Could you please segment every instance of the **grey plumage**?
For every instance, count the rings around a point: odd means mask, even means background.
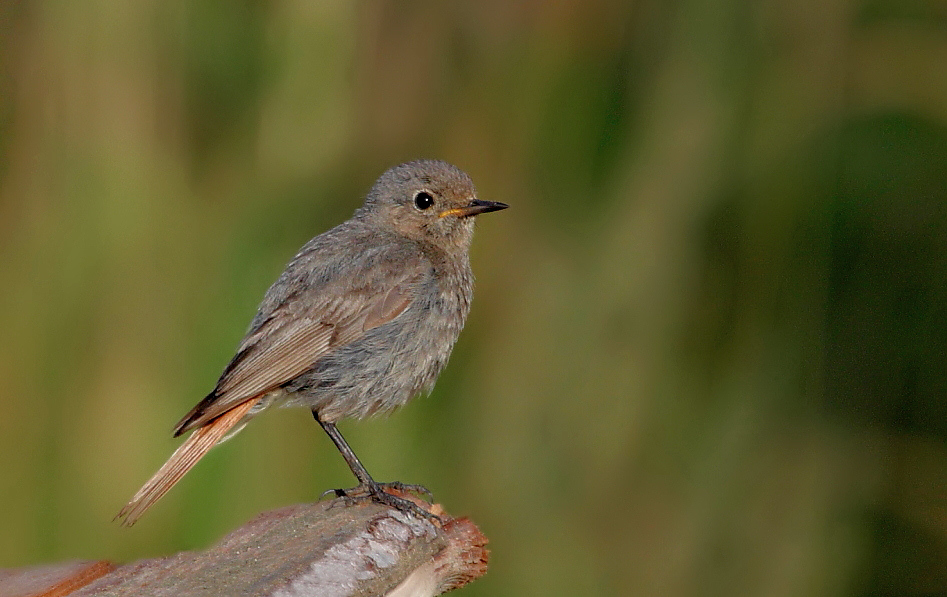
[[[473,279],[468,257],[475,215],[508,207],[504,204],[477,200],[474,185],[464,172],[445,162],[423,160],[397,166],[382,174],[352,218],[306,243],[267,292],[243,340],[212,391],[177,424],[174,435],[196,430],[120,513],[130,525],[216,443],[240,429],[247,421],[273,403],[309,407],[335,442],[360,481],[377,500],[379,489],[335,430],[334,423],[343,418],[388,412],[431,387],[446,363],[471,306]]]

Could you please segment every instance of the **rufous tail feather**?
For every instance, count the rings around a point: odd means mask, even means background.
[[[123,519],[122,524],[126,526],[132,526],[145,511],[173,487],[183,476],[188,471],[242,419],[252,407],[258,403],[262,396],[258,396],[241,404],[226,412],[206,425],[195,430],[143,487],[133,497],[117,515],[115,519]]]

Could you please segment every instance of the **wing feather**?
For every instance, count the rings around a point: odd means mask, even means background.
[[[369,280],[357,289],[331,284],[319,293],[325,299],[305,307],[297,294],[276,308],[264,322],[244,339],[236,356],[225,371],[213,392],[181,420],[176,428],[176,435],[201,426],[247,400],[277,388],[310,369],[318,359],[337,347],[356,341],[369,330],[393,320],[410,306],[417,294],[417,288],[427,270],[419,258],[408,267],[400,267],[400,275],[394,279]]]

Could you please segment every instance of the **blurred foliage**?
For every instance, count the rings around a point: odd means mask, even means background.
[[[947,593],[947,42],[947,4],[933,0],[480,2],[92,1],[81,3],[3,2],[0,12],[0,566],[74,558],[134,559],[204,546],[262,510],[313,499],[324,489],[352,484],[344,463],[306,413],[288,409],[268,414],[210,455],[131,531],[108,521],[174,449],[170,426],[212,386],[268,286],[302,242],[349,216],[376,176],[395,163],[423,156],[445,158],[471,172],[483,198],[507,201],[513,209],[481,220],[473,254],[479,289],[469,323],[436,390],[388,419],[343,423],[343,430],[375,476],[427,484],[452,513],[470,515],[492,540],[492,572],[463,592],[470,595],[902,595]]]

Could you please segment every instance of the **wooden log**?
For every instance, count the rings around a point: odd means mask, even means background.
[[[9,593],[0,590],[0,597],[35,595],[82,597],[165,596],[196,597],[200,596],[347,597],[387,596],[394,597],[431,597],[466,584],[485,573],[488,555],[485,545],[487,540],[470,520],[447,517],[439,506],[417,502],[442,518],[442,524],[373,503],[346,505],[340,499],[293,506],[262,514],[206,550],[128,564],[109,571],[108,562],[82,563],[87,585],[71,592],[45,592],[30,584],[31,592]],[[21,570],[21,587],[37,569]],[[102,573],[95,577],[86,570],[94,565]],[[0,570],[0,588],[7,577]]]
[[[63,597],[72,593],[115,569],[115,565],[106,561],[72,561],[19,569],[0,569],[0,597]]]

